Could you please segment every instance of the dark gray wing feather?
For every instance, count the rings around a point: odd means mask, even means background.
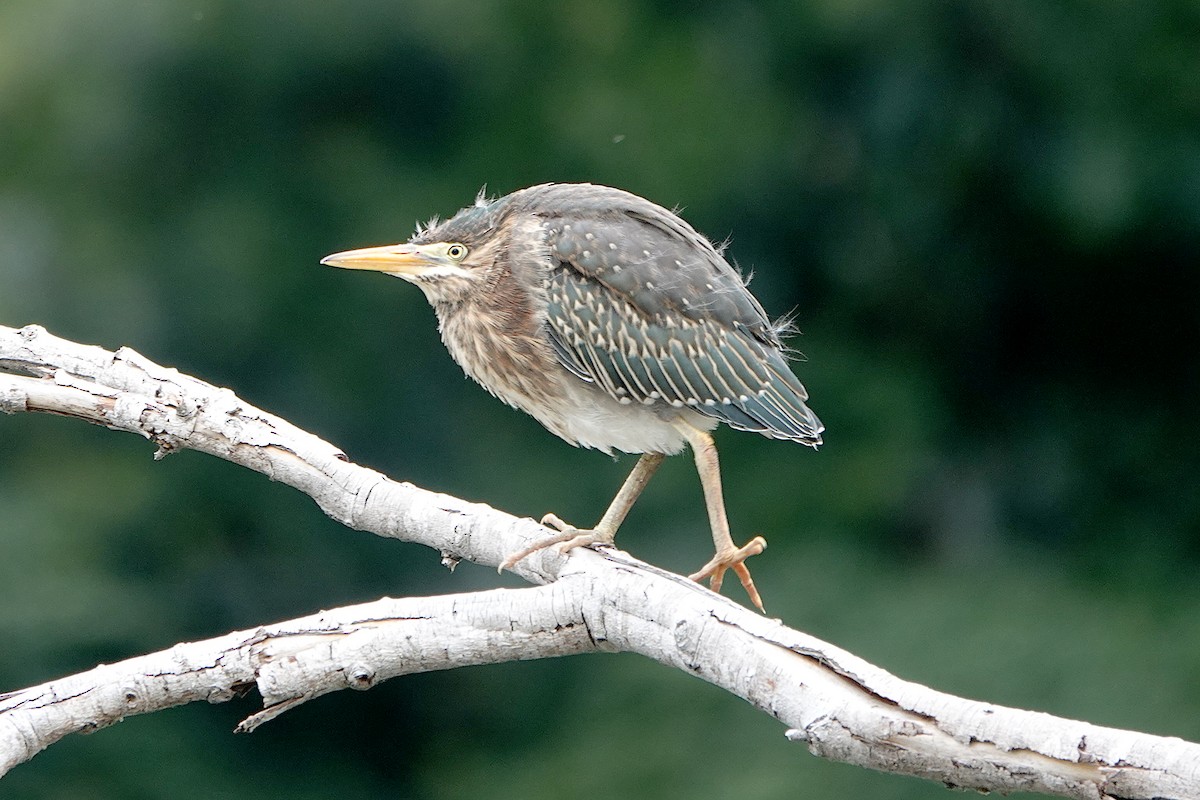
[[[571,203],[537,203],[546,228],[551,265],[545,276],[547,332],[561,363],[577,377],[594,383],[620,402],[687,407],[737,428],[813,445],[820,444],[823,426],[806,404],[807,392],[788,366],[775,330],[740,278],[708,242],[677,216],[636,196],[603,187],[585,187],[598,195]],[[568,187],[537,187],[545,191]]]

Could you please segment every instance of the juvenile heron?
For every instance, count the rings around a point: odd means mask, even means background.
[[[709,432],[722,422],[735,428],[817,447],[824,427],[806,404],[808,393],[787,365],[780,338],[783,324],[773,324],[720,251],[676,214],[623,190],[590,184],[542,184],[491,201],[482,197],[444,222],[430,221],[406,243],[346,251],[328,256],[321,263],[338,267],[381,271],[418,285],[434,308],[444,344],[464,371],[495,396],[534,417],[553,433],[575,446],[643,454],[599,522],[593,529],[577,529],[550,513],[541,522],[559,532],[509,557],[500,568],[509,568],[535,551],[556,544],[563,553],[578,546],[611,545],[621,523],[664,457],[691,445],[701,481],[716,555],[691,577],[719,591],[725,571],[733,569],[758,609],[763,605],[744,561],[767,547],[761,535],[740,548],[732,541],[725,511],[716,448]]]

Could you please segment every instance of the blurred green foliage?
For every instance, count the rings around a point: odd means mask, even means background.
[[[771,612],[908,677],[951,692],[1110,724],[1200,740],[1200,451],[1195,403],[1200,387],[1200,14],[1190,2],[737,2],[308,2],[7,0],[0,8],[0,324],[42,323],[57,334],[110,347],[129,345],[293,420],[389,475],[531,516],[552,510],[580,523],[596,519],[631,463],[571,449],[466,381],[444,352],[421,294],[397,282],[318,267],[329,251],[406,239],[416,220],[455,211],[485,183],[493,194],[548,180],[611,183],[674,206],[756,275],[753,289],[774,314],[798,309],[800,372],[829,431],[820,453],[727,430],[719,438],[734,529],[767,534],[772,548],[752,566]],[[941,787],[818,761],[784,740],[780,726],[719,691],[628,655],[426,674],[316,701],[245,738],[229,733],[252,700],[141,717],[93,737],[71,737],[7,776],[0,795],[19,798],[408,797],[944,797]],[[0,689],[15,688],[171,644],[382,595],[467,591],[508,581],[469,564],[447,575],[435,553],[341,529],[296,492],[194,452],[153,463],[147,442],[65,420],[29,416],[0,419]],[[708,557],[705,515],[689,458],[665,466],[622,531],[626,549],[671,569],[689,571]]]

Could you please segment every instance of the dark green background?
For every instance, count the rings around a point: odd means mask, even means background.
[[[773,315],[797,309],[801,375],[829,432],[821,452],[726,430],[719,434],[730,517],[739,539],[761,531],[772,547],[752,564],[770,612],[904,676],[950,692],[1111,725],[1200,740],[1200,450],[1196,403],[1200,382],[1200,13],[1192,2],[877,2],[527,2],[289,3],[9,0],[0,6],[0,324],[42,323],[58,335],[141,353],[223,386],[343,447],[353,459],[403,479],[533,517],[551,509],[576,522],[596,519],[632,462],[572,449],[467,381],[445,353],[422,295],[399,281],[318,267],[327,252],[406,239],[416,221],[469,203],[483,183],[493,194],[548,180],[611,183],[675,207],[756,275],[753,288]],[[366,694],[346,692],[308,704],[248,737],[230,733],[254,699],[156,714],[60,743],[3,779],[0,795],[14,798],[947,797],[941,786],[824,763],[784,740],[782,726],[714,688],[632,656],[599,656],[402,678]],[[64,419],[29,415],[0,420],[0,691],[174,644],[378,596],[467,591],[516,581],[468,564],[447,574],[434,552],[342,529],[295,492],[215,459],[187,452],[155,464],[150,443]],[[621,532],[626,549],[675,571],[694,570],[710,553],[700,489],[688,457],[667,463]]]

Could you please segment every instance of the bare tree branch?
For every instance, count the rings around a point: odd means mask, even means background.
[[[246,731],[321,693],[347,687],[364,689],[397,674],[601,650],[637,652],[722,687],[785,723],[789,737],[819,756],[964,787],[1007,792],[1021,790],[1078,798],[1200,798],[1200,745],[956,698],[898,678],[840,649],[747,610],[684,578],[636,561],[618,550],[535,554],[516,571],[539,587],[427,598],[387,599],[176,647],[0,696],[0,774],[71,732],[96,729],[125,717],[200,699],[219,703],[254,685],[263,697],[265,709],[242,723]],[[159,456],[183,447],[208,452],[263,473],[309,494],[327,514],[354,528],[425,544],[450,557],[494,565],[544,531],[526,519],[400,483],[350,463],[337,449],[223,390],[156,364],[125,348],[114,353],[62,340],[31,325],[20,330],[0,327],[0,395],[0,410],[53,412],[140,434],[157,443]]]

